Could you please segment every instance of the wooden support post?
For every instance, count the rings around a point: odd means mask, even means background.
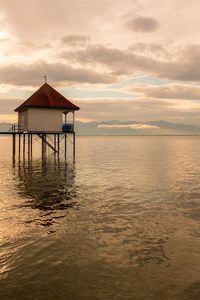
[[[42,157],[43,159],[46,158],[46,134],[42,134]]]
[[[47,155],[47,134],[44,134],[44,138],[45,142],[44,144],[45,154],[45,159]]]
[[[21,152],[21,135],[19,132],[18,139],[18,150],[19,154],[18,152],[19,158],[20,160]]]
[[[25,158],[26,142],[26,137],[24,132],[23,134],[23,157]]]
[[[57,144],[58,158],[60,154],[60,135],[58,132],[57,139]]]
[[[30,137],[31,139],[30,151],[31,153],[31,157],[32,159],[32,155],[33,145],[33,137],[32,132]]]
[[[75,163],[75,142],[76,144],[75,136],[75,132],[73,132],[73,163]]]
[[[56,134],[54,134],[54,149],[58,150],[57,149],[56,136]],[[56,154],[56,152],[53,153]]]
[[[73,110],[73,131],[74,133],[74,129],[75,119],[75,112]]]
[[[16,151],[16,135],[17,134],[13,133],[13,157],[15,157]]]
[[[42,155],[42,159],[43,161],[44,151],[44,141],[43,140],[44,136],[45,135],[41,134],[42,146],[41,144]]]
[[[66,160],[67,154],[67,135],[66,133],[64,138],[65,138],[64,144],[65,142],[64,148],[65,146],[65,153],[64,151],[65,158]]]
[[[30,134],[28,132],[28,160],[30,160]]]

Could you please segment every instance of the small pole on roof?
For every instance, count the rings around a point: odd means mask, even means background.
[[[47,82],[47,77],[48,76],[44,75],[45,83]]]

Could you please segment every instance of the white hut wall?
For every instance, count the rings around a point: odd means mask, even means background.
[[[63,110],[56,109],[40,108],[29,108],[28,111],[28,131],[45,132],[62,132],[62,114]]]
[[[20,130],[27,131],[28,129],[28,110],[22,110],[24,111],[19,111],[18,114],[18,125]]]

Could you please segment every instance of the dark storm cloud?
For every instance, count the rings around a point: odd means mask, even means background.
[[[160,25],[159,26],[159,22],[155,19],[151,17],[137,17],[130,20],[126,23],[127,28],[132,31],[135,32],[144,32],[142,33],[152,32],[158,29]]]

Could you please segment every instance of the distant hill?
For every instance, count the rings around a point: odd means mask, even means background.
[[[158,121],[138,122],[140,121],[130,121],[124,122],[116,120],[109,120],[111,121],[93,122],[86,122],[88,123],[77,121],[76,124],[76,133],[79,135],[200,135],[200,127],[191,125],[183,124],[179,124],[163,121],[162,120]],[[11,128],[11,124],[4,123],[0,123],[0,132],[3,132],[7,131]]]
[[[196,126],[183,124],[179,124],[163,121],[153,121],[145,122],[131,121],[123,122],[116,120],[110,120],[112,121],[93,122],[89,122],[85,123],[81,122],[76,122],[76,131],[78,135],[200,135],[200,127]]]
[[[10,124],[4,123],[0,123],[0,132],[5,132],[9,131],[12,125]]]

